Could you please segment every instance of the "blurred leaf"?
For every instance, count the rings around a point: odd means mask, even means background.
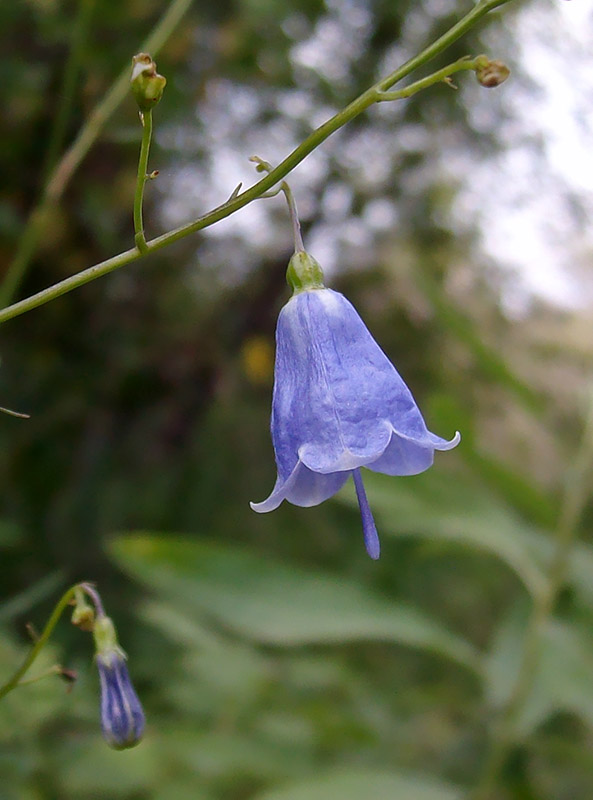
[[[21,531],[16,524],[9,520],[4,519],[0,519],[0,548],[4,548],[13,547],[21,541],[22,537]]]
[[[17,745],[21,746],[34,737],[47,719],[57,712],[64,712],[72,702],[72,695],[66,693],[64,684],[57,676],[51,676],[39,681],[19,687],[10,692],[0,703],[0,741],[2,748]],[[23,662],[28,652],[28,648],[20,647],[13,643],[5,629],[0,629],[0,683],[4,683]],[[59,661],[58,651],[50,641],[39,654],[25,679],[33,678],[44,673]]]
[[[364,471],[365,483],[370,504],[376,516],[379,532],[399,536],[414,536],[484,551],[497,557],[511,568],[533,596],[543,588],[542,556],[538,541],[545,538],[537,533],[505,504],[469,476],[450,473],[434,469],[413,477],[394,478]],[[348,485],[338,498],[346,504],[357,507],[357,500],[353,489]]]
[[[580,596],[587,605],[593,608],[593,547],[585,541],[579,541],[574,544],[569,555],[566,580]],[[533,552],[537,551],[541,560],[547,564],[551,561],[556,544],[554,538],[539,535],[534,531],[525,531],[525,539],[530,541]]]
[[[229,697],[255,697],[264,683],[270,680],[270,668],[263,656],[247,643],[230,641],[199,624],[186,614],[179,612],[167,605],[153,602],[142,606],[141,616],[157,627],[170,639],[179,643],[183,648],[187,676],[190,680],[177,682],[170,694],[171,698],[182,699],[187,688],[196,697],[195,680],[199,680],[201,689],[206,688],[213,701],[216,697],[219,703],[225,703]],[[180,707],[187,707],[186,699]]]
[[[518,376],[511,367],[508,360],[501,356],[499,352],[483,338],[480,329],[470,317],[451,300],[443,290],[442,283],[426,269],[417,269],[415,275],[417,282],[431,303],[436,315],[444,330],[464,344],[471,353],[483,374],[498,385],[510,390],[528,408],[535,412],[541,412],[544,407],[544,398],[523,378]]]
[[[543,491],[535,485],[530,475],[521,470],[521,464],[517,465],[519,469],[512,469],[506,464],[488,454],[483,453],[469,446],[464,452],[465,459],[471,469],[475,469],[484,481],[498,491],[510,505],[526,517],[542,527],[547,528],[553,527],[556,521],[558,510],[558,504],[550,494]]]
[[[268,645],[289,646],[342,643],[364,640],[390,641],[434,652],[476,670],[476,653],[469,644],[417,610],[377,595],[358,582],[326,574],[306,571],[278,563],[245,549],[192,540],[147,534],[134,534],[120,537],[112,542],[110,552],[119,565],[148,585],[180,601],[185,609],[193,607],[212,616],[222,625],[243,636]]]
[[[250,730],[245,733],[202,732],[176,725],[175,729],[164,730],[162,742],[163,753],[166,758],[206,780],[231,779],[236,781],[239,776],[270,780],[280,780],[285,777],[302,774],[309,764],[303,757],[300,747],[290,748],[283,746],[283,742],[265,740],[259,735]]]
[[[82,737],[63,743],[62,761],[68,767],[62,770],[63,789],[65,789],[68,797],[94,797],[99,786],[102,797],[128,797],[150,791],[157,780],[158,769],[160,761],[158,749],[149,732],[144,740],[134,748],[123,751],[112,750],[101,740],[98,730],[96,736]]]
[[[269,791],[256,796],[255,800],[331,800],[335,798],[341,800],[417,800],[459,800],[462,796],[461,790],[424,776],[407,776],[392,772],[384,772],[373,770],[337,770],[320,778],[305,781],[287,788]]]
[[[55,591],[63,583],[63,573],[60,571],[56,571],[44,577],[15,596],[7,600],[0,608],[0,622],[3,622],[27,611],[32,607]]]
[[[526,736],[552,714],[559,711],[567,711],[575,714],[593,728],[593,648],[589,636],[574,623],[570,626],[557,618],[548,621],[544,631],[539,652],[539,662],[533,678],[531,691],[517,724],[520,735]],[[487,660],[487,696],[492,706],[499,706],[507,700],[515,683],[525,640],[528,621],[528,615],[524,603],[514,607],[501,624]]]
[[[546,534],[523,520],[508,506],[479,482],[469,476],[436,470],[432,470],[411,478],[396,478],[368,472],[364,473],[368,497],[376,517],[380,533],[402,537],[411,536],[455,546],[467,547],[494,555],[511,568],[533,597],[544,587],[546,568],[552,557],[555,546],[554,534]],[[569,560],[567,580],[588,605],[593,606],[593,546],[581,540],[573,547]],[[336,499],[352,507],[358,507],[354,489],[348,484]]]
[[[568,580],[574,588],[591,607],[593,607],[593,548],[591,545],[581,541],[574,545],[569,559],[568,574]],[[551,554],[553,543],[548,541],[548,552]]]
[[[188,800],[189,797],[192,800],[212,800],[213,796],[201,788],[196,788],[196,780],[185,776],[175,776],[167,775],[164,787],[154,787],[153,792],[150,796],[154,800]]]

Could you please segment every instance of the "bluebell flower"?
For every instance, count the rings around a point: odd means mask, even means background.
[[[324,287],[321,268],[306,252],[297,252],[290,261],[288,277],[296,293],[279,314],[276,335],[276,354],[271,429],[278,473],[275,487],[267,500],[251,505],[256,512],[268,512],[277,508],[283,500],[304,507],[317,505],[335,494],[353,476],[362,519],[365,545],[370,558],[377,559],[380,553],[378,534],[363,484],[360,467],[393,476],[415,475],[432,466],[435,450],[450,450],[460,441],[459,432],[448,442],[429,431],[409,389],[370,333],[354,308],[342,294]]]
[[[97,646],[96,659],[100,679],[101,697],[101,729],[106,742],[115,749],[123,749],[132,747],[140,741],[144,732],[145,718],[142,707],[130,679],[126,663],[126,656],[117,643],[113,624],[107,616],[99,616],[96,621],[94,633]]]

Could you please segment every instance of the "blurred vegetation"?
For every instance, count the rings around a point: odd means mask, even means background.
[[[0,799],[5,800],[178,800],[388,800],[455,800],[477,782],[486,758],[492,715],[513,688],[531,604],[546,582],[567,472],[578,448],[593,347],[588,316],[534,301],[520,318],[506,315],[500,305],[501,272],[478,253],[478,231],[454,225],[448,215],[461,181],[471,181],[471,163],[502,146],[496,131],[472,128],[466,92],[430,90],[391,110],[373,109],[329,142],[293,178],[302,198],[305,241],[321,243],[340,225],[331,283],[350,297],[411,387],[433,431],[446,437],[461,429],[463,443],[420,477],[396,479],[370,473],[365,479],[384,547],[378,564],[366,558],[353,489],[312,510],[284,505],[270,516],[253,514],[247,502],[267,496],[275,475],[269,428],[275,316],[287,298],[284,277],[291,235],[280,201],[257,205],[252,229],[227,222],[2,326],[1,404],[32,414],[28,422],[0,415],[0,596],[0,680],[12,672],[27,649],[26,622],[40,629],[62,589],[76,580],[95,580],[118,629],[149,722],[145,741],[133,751],[111,752],[99,737],[97,680],[87,637],[63,622],[33,673],[58,661],[80,673],[72,692],[49,679],[13,692],[0,705]],[[271,159],[371,83],[381,66],[431,41],[460,17],[464,2],[324,3],[314,0],[197,0],[157,59],[168,89],[155,114],[156,140],[150,162],[162,175],[147,187],[146,227],[153,234],[205,210],[194,203],[223,201],[234,187],[232,166],[254,153]],[[555,609],[542,635],[538,666],[495,792],[500,800],[586,800],[593,796],[593,546],[589,506]],[[79,3],[71,0],[20,0],[1,4],[3,116],[0,126],[0,263],[7,265],[37,196]],[[115,114],[52,214],[20,293],[22,297],[132,245],[131,213],[140,130],[131,98]],[[168,4],[87,0],[90,17],[66,135],[68,143]],[[330,47],[341,24],[365,31],[364,48],[333,76],[306,66],[294,53],[299,38]],[[513,28],[495,16],[453,48],[446,61],[485,49],[480,37],[495,25],[510,40]],[[447,145],[467,151],[466,173],[446,182],[436,165]],[[394,224],[369,230],[379,197],[397,212]],[[387,153],[381,174],[371,172],[364,147]],[[229,158],[229,184],[221,187],[217,148]],[[492,101],[504,118],[504,86]],[[291,109],[289,133],[282,126],[282,107]],[[391,152],[404,131],[407,145]]]

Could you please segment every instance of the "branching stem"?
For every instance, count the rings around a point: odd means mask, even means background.
[[[407,98],[437,83],[446,82],[449,77],[457,72],[467,70],[471,71],[476,69],[476,61],[466,56],[434,73],[409,85],[401,90],[393,91],[386,91],[376,90],[376,102],[390,101]]]
[[[0,700],[11,691],[19,686],[23,677],[27,672],[49,639],[64,610],[70,603],[74,597],[79,584],[69,588],[62,596],[56,605],[41,634],[36,640],[27,656],[21,665],[4,685],[0,686]]]
[[[47,216],[51,208],[61,197],[72,176],[100,134],[109,119],[129,92],[130,70],[126,65],[103,98],[94,109],[73,142],[51,172],[39,203],[35,206],[26,222],[16,253],[0,285],[0,305],[4,306],[11,302],[19,287],[35,254],[45,228]],[[167,40],[191,5],[192,0],[173,0],[146,40],[140,46],[139,50],[156,54]]]
[[[465,16],[434,42],[389,75],[379,81],[314,131],[272,171],[244,192],[231,195],[228,201],[196,220],[146,242],[146,248],[143,253],[136,247],[84,270],[30,297],[0,310],[0,324],[50,301],[114,270],[137,260],[144,255],[156,251],[200,230],[210,226],[234,213],[262,195],[277,184],[333,133],[381,99],[381,93],[385,93],[395,84],[442,52],[469,30],[490,11],[513,0],[480,0]],[[419,91],[424,80],[429,85],[444,78],[430,77],[417,82],[415,91]],[[401,97],[409,96],[413,85],[401,91],[408,92]]]

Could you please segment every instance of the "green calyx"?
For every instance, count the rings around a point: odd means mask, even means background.
[[[304,291],[320,289],[325,289],[323,272],[318,262],[305,251],[298,251],[291,257],[287,270],[287,281],[295,294]]]
[[[93,634],[95,643],[96,655],[108,661],[110,661],[113,655],[125,658],[125,654],[118,643],[115,627],[111,619],[106,616],[98,616],[93,627]]]
[[[166,78],[156,72],[156,64],[148,53],[139,53],[132,58],[132,65],[131,88],[141,112],[146,112],[153,108],[161,99],[166,83]]]

